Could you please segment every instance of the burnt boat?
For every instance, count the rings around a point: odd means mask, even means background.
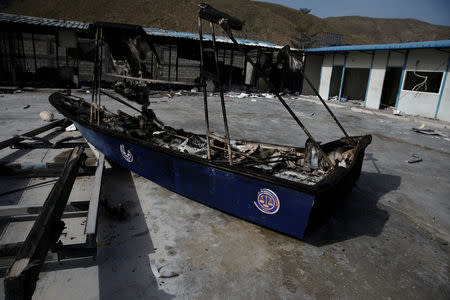
[[[345,134],[343,138],[322,145],[317,142],[278,93],[274,93],[309,138],[304,148],[230,139],[228,129],[224,99],[218,71],[215,79],[219,84],[225,132],[225,137],[217,136],[209,130],[207,99],[204,77],[201,82],[205,107],[206,135],[201,135],[170,127],[161,122],[148,106],[148,95],[140,83],[152,81],[124,75],[116,91],[130,100],[142,104],[141,115],[132,116],[120,111],[114,113],[101,106],[100,94],[105,94],[127,105],[122,99],[100,90],[101,68],[101,59],[97,59],[94,71],[93,98],[91,104],[66,92],[53,93],[48,101],[67,118],[73,121],[86,140],[110,160],[176,193],[232,215],[297,238],[303,238],[306,231],[327,217],[353,187],[360,174],[365,150],[371,141],[371,135],[350,137],[345,131],[321,98],[323,103]],[[239,50],[239,45],[233,37],[231,29],[242,29],[242,23],[237,19],[215,10],[205,3],[200,6],[199,23],[201,70],[203,75],[203,55],[202,20],[211,21],[213,48],[217,58],[217,50],[215,44],[214,24],[219,24]],[[101,57],[101,46],[104,36],[105,40],[119,28],[125,37],[130,28],[102,23],[96,26],[97,56]],[[257,71],[263,72],[254,64]],[[248,56],[248,62],[254,63]]]

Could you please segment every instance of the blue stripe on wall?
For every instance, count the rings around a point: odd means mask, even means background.
[[[404,63],[403,65],[402,72],[398,89],[396,101],[395,106],[396,109],[398,109],[399,99],[400,99],[400,95],[402,88],[403,81],[404,79],[407,62],[408,57],[409,53],[409,50],[407,50],[405,54]]]

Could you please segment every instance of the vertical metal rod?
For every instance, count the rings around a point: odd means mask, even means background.
[[[344,62],[341,76],[340,85],[339,93],[338,98],[339,102],[341,99],[343,89],[345,74],[346,67],[346,63],[347,55],[344,55]]]
[[[224,124],[225,133],[225,137],[227,144],[229,160],[229,164],[232,165],[232,156],[230,140],[228,124],[227,120],[226,109],[224,100],[223,87],[220,75],[219,63],[218,54],[218,50],[216,46],[216,41],[215,34],[214,25],[211,21],[210,23],[213,46],[215,56],[216,70],[217,78],[219,86],[219,90],[221,101],[222,112]]]
[[[176,81],[178,81],[178,77],[179,61],[179,59],[178,52],[179,48],[177,44],[176,61]]]
[[[151,56],[151,74],[152,78],[154,78],[154,74],[153,65],[154,55],[152,51]]]
[[[227,28],[222,25],[223,30],[237,47],[240,52],[244,53],[247,59],[254,68],[261,74],[263,79],[278,99],[309,138],[322,156],[327,162],[331,168],[334,168],[334,165],[311,134],[296,115],[285,101],[280,95],[277,91],[275,87],[268,79],[268,78],[260,67],[249,57],[247,53],[245,53],[243,47],[237,42],[232,33],[230,29]]]
[[[59,68],[59,55],[58,38],[56,34],[55,37],[55,44],[56,60],[56,66],[58,70]]]
[[[172,50],[171,46],[169,46],[169,58],[168,73],[169,88],[170,90],[171,71],[171,63],[172,53],[171,49]]]
[[[233,59],[234,51],[232,50],[231,49],[230,65],[229,71],[229,75],[228,90],[231,91],[232,79],[233,63]]]
[[[95,48],[95,55],[94,69],[93,76],[92,91],[92,95],[90,111],[90,123],[92,123],[93,119],[93,106],[96,102],[96,81],[97,77],[98,57],[98,38],[99,30],[97,27],[95,35],[95,40],[94,44]]]
[[[35,39],[35,35],[33,31],[32,35],[32,39],[33,55],[34,63],[35,71],[36,76],[37,74],[37,63],[36,56]]]
[[[260,66],[261,58],[261,48],[258,48],[257,53],[257,60],[256,64],[259,66]],[[259,83],[258,78],[259,77],[255,76],[256,82],[256,87],[258,91],[259,89]],[[265,74],[259,74],[262,76]]]
[[[103,40],[103,28],[100,28],[99,48],[100,53],[99,56],[99,64],[98,77],[98,81],[97,92],[96,90],[98,100],[97,113],[97,125],[100,126],[100,120],[101,100],[101,92],[100,94],[101,84],[102,71],[103,63],[103,45],[104,47]]]
[[[198,19],[199,34],[200,46],[200,74],[202,89],[203,89],[204,103],[205,120],[206,126],[206,132],[207,152],[207,156],[208,160],[211,160],[210,139],[209,119],[208,112],[208,105],[207,98],[206,83],[203,76],[203,67],[204,63],[203,54],[203,44],[202,25],[202,21],[200,17]]]
[[[334,120],[338,126],[351,143],[354,144],[354,142],[349,136],[345,130],[335,116],[318,92],[316,88],[315,88],[313,84],[305,74],[303,70],[300,71],[306,81],[313,91],[318,97],[327,110]]]
[[[244,77],[243,75],[244,79],[244,86],[246,82],[247,70],[247,56],[245,52],[243,52],[244,56]]]

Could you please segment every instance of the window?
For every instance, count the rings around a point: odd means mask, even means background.
[[[422,72],[406,71],[406,77],[404,83],[403,90],[417,91],[435,93],[439,93],[441,83],[443,74],[442,72]]]

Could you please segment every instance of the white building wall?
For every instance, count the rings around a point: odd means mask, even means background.
[[[332,71],[333,65],[333,55],[326,54],[324,58],[321,70],[321,77],[320,81],[319,92],[320,96],[324,99],[328,99]]]
[[[370,77],[367,89],[365,105],[366,107],[374,109],[378,109],[380,105],[383,85],[385,75],[388,56],[388,51],[376,51],[374,57],[372,68],[370,73]]]
[[[406,66],[405,75],[402,82],[400,96],[397,103],[397,109],[407,114],[417,115],[434,118],[439,98],[439,93],[424,92],[420,92],[405,90],[403,90],[404,81],[406,77],[406,71],[434,71],[445,72],[448,60],[448,54],[444,52],[433,49],[417,49],[415,50],[410,50],[409,53]],[[441,82],[441,90],[443,82]]]
[[[323,56],[321,55],[307,55],[305,61],[305,74],[312,83],[317,90],[319,89],[320,77],[321,73],[320,75],[322,64]],[[305,95],[315,95],[315,94],[305,79],[303,86],[302,94]]]
[[[447,67],[447,77],[444,72],[444,80],[446,78],[445,84],[443,81],[443,88],[441,87],[442,92],[441,101],[438,112],[437,117],[438,119],[450,122],[450,74],[448,74],[449,70],[448,68],[450,67]],[[449,60],[448,64],[450,64],[450,57]]]

